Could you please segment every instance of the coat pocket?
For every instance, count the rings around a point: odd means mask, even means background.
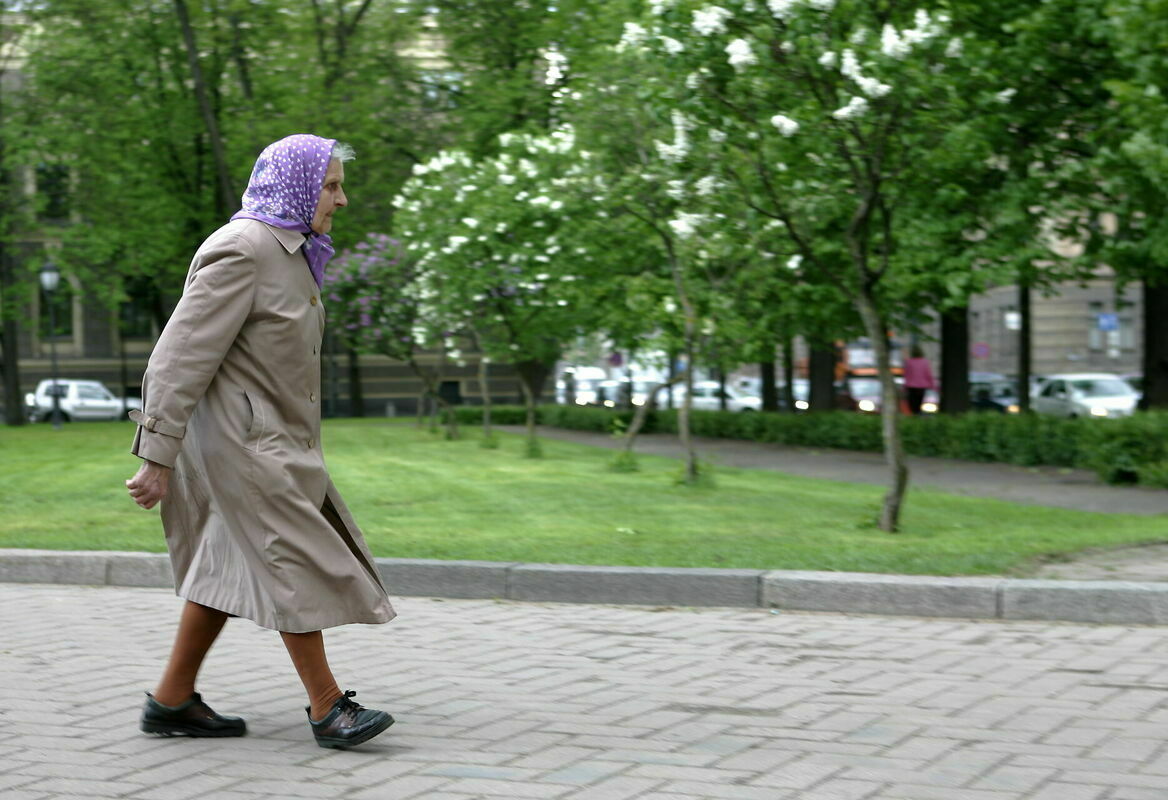
[[[249,392],[245,389],[243,393],[248,410],[248,414],[245,441],[247,449],[258,452],[260,442],[266,429],[266,413],[261,403]]]

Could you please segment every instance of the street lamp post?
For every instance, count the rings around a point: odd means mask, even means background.
[[[52,425],[55,430],[60,430],[62,426],[60,408],[59,388],[57,380],[58,369],[55,345],[55,306],[53,300],[53,296],[58,287],[60,279],[60,272],[54,263],[50,260],[46,260],[40,272],[40,281],[46,297],[46,302],[49,308],[50,319],[48,336],[50,345],[51,361],[51,385],[52,411],[51,415]]]

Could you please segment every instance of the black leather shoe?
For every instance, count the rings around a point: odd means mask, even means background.
[[[216,713],[203,702],[199,693],[193,693],[187,701],[175,707],[165,706],[156,701],[151,693],[147,692],[147,698],[142,714],[140,728],[144,732],[169,736],[182,735],[194,737],[230,737],[243,736],[246,732],[245,720],[237,717],[225,717]]]
[[[311,707],[304,708],[309,716],[310,725],[318,745],[325,748],[346,749],[363,743],[381,733],[394,723],[393,717],[387,712],[367,709],[350,699],[357,692],[350,690],[335,702],[329,712],[319,722],[311,719]]]

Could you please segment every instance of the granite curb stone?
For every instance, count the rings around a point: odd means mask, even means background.
[[[394,595],[578,603],[693,606],[762,607],[784,610],[982,619],[1044,620],[1118,624],[1168,625],[1168,583],[940,577],[806,571],[570,565],[506,562],[376,558],[380,573]],[[169,557],[163,553],[0,549],[0,582],[158,587],[173,587]]]

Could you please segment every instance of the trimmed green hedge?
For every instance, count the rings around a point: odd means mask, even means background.
[[[906,452],[915,455],[1032,466],[1043,465],[1092,469],[1107,483],[1137,483],[1168,488],[1168,412],[1141,412],[1131,417],[1114,420],[1063,419],[1041,415],[1020,416],[989,413],[971,413],[957,416],[939,415],[904,418],[902,428]],[[692,417],[694,435],[795,445],[879,452],[882,448],[880,416],[843,411],[793,415],[746,412],[694,411]],[[633,411],[558,405],[539,408],[539,422],[550,426],[605,433],[624,430],[633,417]],[[677,432],[677,413],[671,409],[649,413],[643,432]],[[522,407],[495,407],[492,418],[499,424],[524,424],[525,418]],[[481,422],[481,408],[460,407],[459,420],[467,425]]]

